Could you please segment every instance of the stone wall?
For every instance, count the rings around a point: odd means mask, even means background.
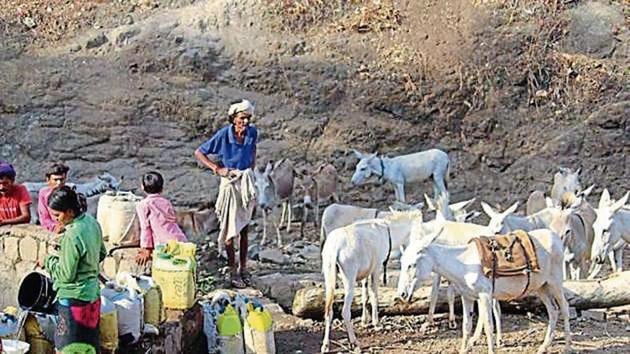
[[[17,296],[20,283],[25,275],[35,270],[36,265],[38,260],[43,263],[44,259],[52,250],[51,241],[55,235],[35,225],[16,225],[14,226],[6,226],[0,227],[0,310],[8,306],[17,306]]]

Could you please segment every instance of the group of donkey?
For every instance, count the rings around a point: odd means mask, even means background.
[[[533,192],[527,203],[528,216],[513,215],[519,205],[517,202],[501,213],[482,201],[481,207],[491,220],[486,226],[469,222],[477,213],[465,211],[473,200],[450,205],[447,184],[449,167],[448,154],[434,148],[424,152],[390,158],[354,151],[359,159],[352,182],[359,185],[372,176],[393,183],[398,202],[405,202],[404,188],[406,183],[433,178],[434,200],[425,196],[428,206],[437,210],[435,218],[424,222],[419,204],[404,211],[383,211],[333,203],[324,210],[321,223],[322,271],[325,281],[325,331],[321,352],[330,351],[330,334],[333,312],[334,289],[339,274],[345,292],[342,317],[351,346],[358,346],[351,320],[350,310],[356,282],[362,281],[363,325],[369,322],[368,299],[371,305],[372,326],[378,327],[378,283],[389,259],[397,249],[404,248],[397,293],[402,301],[411,301],[415,290],[421,282],[431,279],[433,283],[428,322],[432,321],[438,290],[442,276],[449,282],[450,325],[454,324],[453,301],[456,292],[461,295],[463,307],[463,336],[461,352],[468,352],[485,331],[489,353],[493,353],[495,342],[501,344],[500,308],[497,300],[510,300],[529,295],[537,295],[546,307],[549,317],[549,326],[539,353],[545,352],[551,343],[559,314],[564,317],[565,349],[569,349],[571,345],[567,302],[563,294],[562,281],[568,277],[579,279],[589,271],[589,277],[596,276],[606,258],[610,259],[613,271],[621,271],[623,249],[630,240],[630,210],[627,206],[628,193],[618,200],[611,199],[607,190],[603,191],[597,209],[585,199],[593,191],[593,186],[583,190],[579,182],[580,170],[560,169],[555,175],[550,198],[542,192]],[[482,270],[480,252],[470,240],[480,237],[504,234],[516,230],[526,231],[533,245],[540,270],[529,274],[491,279]],[[472,335],[472,310],[474,301],[478,302],[480,313],[476,329]]]

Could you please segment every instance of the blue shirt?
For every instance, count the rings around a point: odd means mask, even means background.
[[[202,144],[198,149],[206,155],[211,154],[218,155],[224,167],[235,169],[244,170],[252,166],[257,140],[257,130],[254,125],[249,125],[246,132],[243,144],[238,143],[234,134],[233,123],[222,128],[211,138]]]

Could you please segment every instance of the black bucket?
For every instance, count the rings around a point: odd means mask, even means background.
[[[53,280],[42,274],[37,272],[32,272],[24,277],[20,285],[18,295],[18,305],[24,310],[46,313],[52,313],[54,310],[53,303],[57,292],[53,288]]]

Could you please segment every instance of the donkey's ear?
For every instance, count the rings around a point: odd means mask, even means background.
[[[419,202],[417,203],[412,205],[412,209],[418,210],[422,210],[424,206],[424,203],[423,202]]]
[[[481,206],[484,212],[491,218],[498,214],[491,206],[484,202],[481,202]]]
[[[481,215],[482,214],[478,211],[474,210],[466,213],[465,222],[469,222],[475,219]]]
[[[590,195],[595,186],[595,184],[593,184],[584,190],[578,193],[578,196],[584,198]]]
[[[443,233],[444,229],[444,227],[440,227],[439,231],[437,231],[424,237],[419,241],[418,247],[419,251],[424,249],[430,245]]]
[[[551,198],[547,196],[546,198],[545,196],[545,201],[546,207],[550,208],[553,207],[554,207],[554,203],[552,199],[553,198]]]
[[[516,202],[502,213],[502,214],[504,217],[511,214],[515,212],[519,204],[518,200],[517,202]]]
[[[436,209],[434,202],[426,193],[424,193],[424,197],[426,201],[427,209],[428,211],[432,211]]]
[[[604,189],[600,198],[598,208],[604,208],[610,204],[610,195],[607,189]]]
[[[435,219],[435,220],[438,225],[443,224],[446,220],[446,219],[442,213],[440,212],[436,212]]]
[[[376,157],[377,157],[378,153],[379,152],[375,152],[370,154],[366,157],[369,159],[372,159]]]
[[[474,202],[476,198],[472,198],[472,199],[465,201],[460,202],[449,205],[450,209],[453,211],[465,210],[466,208]]]
[[[614,203],[610,207],[613,213],[618,211],[619,209],[625,205],[628,200],[628,198],[630,194],[630,192],[627,192],[622,198],[618,200]]]
[[[264,174],[268,174],[267,175],[271,173],[273,169],[273,165],[272,162],[268,162],[265,168],[264,173]]]
[[[582,168],[581,167],[577,169],[575,173],[575,175],[580,175]]]
[[[359,159],[363,159],[364,155],[364,154],[359,151],[355,149],[352,149],[353,152],[355,156]]]

